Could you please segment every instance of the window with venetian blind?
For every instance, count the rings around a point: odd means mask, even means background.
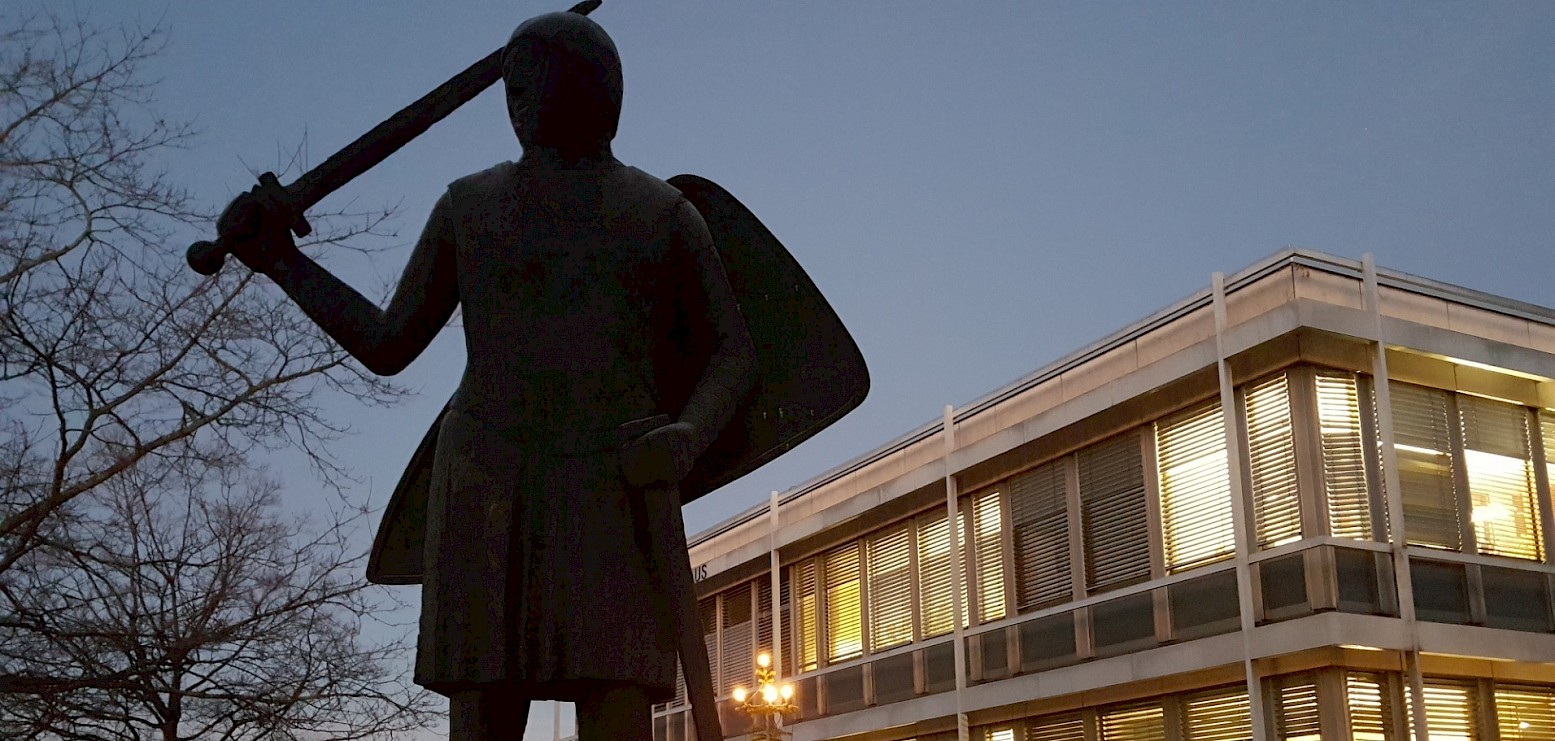
[[[1394,731],[1394,703],[1391,687],[1385,676],[1371,673],[1348,672],[1345,677],[1345,693],[1352,741],[1393,741],[1399,737]]]
[[[1462,429],[1464,465],[1467,476],[1471,510],[1469,519],[1474,531],[1477,550],[1481,553],[1540,561],[1543,555],[1531,451],[1528,409],[1518,405],[1460,394],[1457,399]]]
[[[826,658],[830,663],[860,656],[863,652],[860,544],[856,541],[827,553],[824,559],[825,606],[827,649]]]
[[[984,623],[1004,618],[1006,612],[1003,534],[1005,528],[1002,496],[1000,490],[994,489],[974,495],[971,500],[974,555],[975,559],[972,565],[976,579],[976,605],[978,621]]]
[[[706,649],[709,661],[709,666],[712,677],[712,683],[715,689],[720,686],[719,681],[718,605],[717,594],[699,600],[699,613],[704,633],[704,645]]]
[[[1015,576],[1015,598],[1018,609],[1031,609],[1068,600],[1072,595],[1064,463],[1061,459],[1011,478],[1004,486],[1009,494]]]
[[[1134,705],[1107,709],[1101,712],[1098,719],[1099,741],[1165,741],[1165,728],[1163,707],[1157,703],[1141,705]]]
[[[789,567],[789,594],[793,619],[789,629],[791,652],[796,673],[818,669],[820,651],[819,644],[820,608],[817,560],[812,558]]]
[[[1025,741],[1086,741],[1083,717],[1077,714],[1034,719],[1027,722]]]
[[[1264,549],[1297,540],[1303,536],[1300,494],[1298,485],[1294,429],[1289,377],[1282,373],[1249,385],[1243,393],[1252,505],[1257,545]]]
[[[1163,536],[1167,571],[1178,572],[1216,560],[1233,553],[1234,539],[1230,484],[1223,417],[1219,403],[1211,403],[1180,412],[1156,422],[1157,464],[1159,473]]]
[[[871,652],[913,641],[911,552],[912,534],[910,523],[905,522],[872,535],[867,541],[868,589],[868,604]]]
[[[1308,674],[1277,677],[1274,681],[1274,701],[1277,705],[1275,714],[1276,738],[1280,741],[1321,741],[1321,718],[1315,678]]]
[[[1555,688],[1508,685],[1498,685],[1495,690],[1494,697],[1498,730],[1502,741],[1547,741],[1555,738]]]
[[[1479,714],[1477,691],[1473,683],[1442,680],[1427,680],[1423,686],[1423,692],[1426,718],[1432,741],[1475,741],[1481,737],[1478,719]]]
[[[754,668],[754,629],[752,609],[752,585],[748,582],[721,594],[721,627],[719,643],[721,647],[720,694],[729,694],[736,685],[750,683]]]
[[[1375,538],[1371,500],[1371,487],[1367,479],[1365,442],[1361,418],[1360,389],[1357,376],[1351,373],[1321,369],[1314,375],[1324,487],[1326,494],[1330,534],[1340,537],[1366,540]]]
[[[1182,700],[1180,717],[1182,733],[1181,738],[1185,741],[1245,741],[1252,725],[1251,707],[1246,689],[1216,690],[1215,691],[1187,696]]]
[[[1076,454],[1079,481],[1086,585],[1089,591],[1095,592],[1148,579],[1150,575],[1150,533],[1147,520],[1142,454],[1138,432],[1129,432],[1083,449]]]
[[[955,595],[952,591],[951,529],[947,525],[947,517],[942,514],[937,517],[931,516],[921,517],[917,523],[918,594],[922,637],[927,638],[950,632],[954,629]],[[965,556],[964,519],[958,511],[955,533],[958,550]],[[961,591],[962,616],[964,624],[966,615],[965,577],[955,579],[955,587]]]
[[[1452,452],[1451,395],[1444,391],[1395,382],[1389,385],[1398,474],[1403,502],[1406,537],[1409,544],[1461,551],[1462,545],[1455,467]]]

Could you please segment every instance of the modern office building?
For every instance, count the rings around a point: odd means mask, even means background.
[[[754,654],[771,650],[801,709],[787,725],[795,740],[973,739],[990,741],[1182,739],[1555,739],[1555,596],[1550,485],[1555,473],[1555,311],[1323,254],[1293,251],[1265,260],[1125,329],[788,492],[691,540],[710,657],[729,735],[749,729],[729,700],[734,687],[752,682]],[[693,735],[684,700],[655,709],[657,738],[682,741]]]

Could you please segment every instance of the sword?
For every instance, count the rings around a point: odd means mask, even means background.
[[[238,199],[248,211],[244,217],[234,220],[249,229],[257,228],[261,209],[270,209],[272,217],[288,225],[293,234],[303,238],[312,232],[303,214],[328,195],[375,166],[500,79],[504,46],[489,54],[373,128],[288,185],[282,186],[273,172],[260,174],[258,199],[243,193]],[[198,241],[188,248],[186,259],[191,269],[203,275],[213,275],[220,270],[234,243],[254,237],[252,233],[219,234],[215,241]],[[568,10],[585,16],[600,6],[602,0],[583,0]]]

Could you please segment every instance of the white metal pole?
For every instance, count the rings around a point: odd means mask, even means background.
[[[560,741],[561,737],[561,705],[559,701],[553,700],[551,704],[553,717],[553,741]]]
[[[957,730],[959,741],[970,741],[970,731],[963,704],[967,670],[963,622],[964,606],[961,585],[966,576],[961,556],[961,545],[963,534],[958,522],[958,492],[951,459],[955,448],[954,408],[950,405],[945,405],[943,420],[947,529],[951,536],[949,540],[953,618],[953,627]]]
[[[782,648],[783,624],[781,614],[781,589],[779,547],[779,532],[780,524],[778,491],[771,490],[769,500],[769,533],[770,545],[769,554],[771,603],[773,632],[772,665],[775,686],[781,688],[783,681]],[[777,723],[781,728],[782,718],[780,714],[777,718]]]
[[[1380,308],[1380,292],[1372,253],[1366,253],[1362,258],[1365,304],[1372,316],[1373,334],[1371,338],[1375,353],[1374,379],[1377,423],[1379,433],[1391,555],[1394,569],[1399,615],[1403,624],[1409,648],[1404,651],[1414,739],[1425,741],[1429,736],[1423,693],[1423,681],[1419,664],[1420,648],[1417,621],[1413,598],[1412,577],[1408,556],[1401,486],[1398,474],[1384,331]]]
[[[1253,741],[1266,741],[1267,730],[1261,680],[1254,669],[1253,656],[1255,620],[1250,561],[1251,549],[1249,534],[1249,520],[1241,469],[1240,442],[1236,424],[1234,388],[1223,337],[1228,324],[1223,273],[1215,272],[1212,276],[1212,300],[1216,331],[1216,346],[1220,393],[1230,486],[1233,523],[1235,567],[1242,639],[1244,678],[1249,698]]]

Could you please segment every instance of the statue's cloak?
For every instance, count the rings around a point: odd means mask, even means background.
[[[739,201],[714,182],[692,175],[679,175],[669,180],[703,216],[738,301],[756,351],[757,373],[754,386],[741,402],[734,417],[679,486],[683,504],[690,502],[755,470],[836,421],[863,401],[870,382],[861,352],[844,325],[806,273],[770,231]],[[377,584],[416,584],[422,581],[427,499],[435,448],[444,412],[440,412],[419,444],[392,495],[376,535],[367,568],[367,579]],[[704,367],[713,350],[711,338],[684,331],[667,350],[690,362],[665,367]],[[668,409],[680,409],[698,381],[697,377],[667,375],[658,379]]]

